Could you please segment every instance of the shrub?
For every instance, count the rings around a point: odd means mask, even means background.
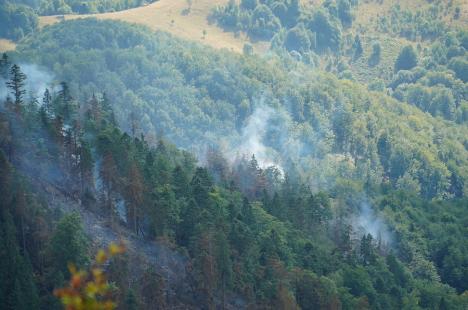
[[[417,55],[414,49],[411,45],[407,45],[401,50],[395,63],[395,71],[397,72],[401,70],[410,70],[416,66],[418,62],[418,60]]]

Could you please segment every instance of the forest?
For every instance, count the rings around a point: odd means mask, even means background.
[[[38,17],[45,15],[87,14],[92,14],[119,11],[136,7],[154,2],[156,0],[2,0],[0,3],[0,38],[5,38],[17,41],[29,34],[35,33],[38,29]]]
[[[2,1],[0,37],[17,39],[16,49],[0,56],[0,309],[446,309],[468,308],[468,135],[467,66],[468,30],[458,3],[428,3],[411,12],[403,6],[389,4],[388,14],[373,17],[372,32],[360,23],[361,6],[375,1],[328,0],[310,6],[294,0],[228,1],[212,8],[210,19],[228,32],[247,35],[243,54],[223,49],[215,49],[141,26],[120,21],[92,18],[67,20],[38,29],[38,14],[92,13],[113,11],[143,5],[142,1]],[[269,42],[269,51],[261,56],[254,48],[257,41]]]

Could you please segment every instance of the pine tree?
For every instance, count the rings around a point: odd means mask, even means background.
[[[16,236],[16,228],[12,216],[8,210],[2,209],[0,216],[0,302],[1,300],[0,308],[5,309],[37,309],[39,302],[36,286],[33,279],[32,268],[26,252],[21,256],[18,243]]]
[[[87,142],[81,140],[79,150],[79,160],[80,158],[79,165],[80,176],[81,188],[81,192],[84,193],[87,189],[90,190],[94,187],[93,170],[93,166],[94,164],[90,147]],[[85,189],[85,185],[89,187]]]
[[[154,202],[154,206],[150,212],[154,229],[156,236],[173,237],[176,226],[179,220],[179,210],[174,193],[171,189],[170,185],[166,184],[157,188],[153,194],[152,198]]]
[[[161,310],[166,309],[167,305],[166,299],[167,299],[164,280],[151,266],[149,269],[145,271],[141,280],[140,279],[141,287],[141,292],[142,302],[144,306],[144,309],[153,310]]]
[[[177,199],[183,198],[186,197],[189,193],[189,179],[187,174],[180,165],[177,165],[173,171],[172,175],[173,185],[173,189]]]
[[[376,256],[373,245],[373,238],[371,234],[367,234],[362,237],[360,248],[361,258],[364,265],[372,264],[375,262]]]
[[[26,92],[24,88],[25,85],[26,75],[23,73],[18,65],[14,64],[11,68],[10,73],[11,79],[6,84],[8,88],[10,88],[15,100],[14,102],[17,109],[23,104],[23,97]]]
[[[2,57],[0,60],[0,77],[4,79],[7,79],[8,77],[10,66],[10,62],[6,53],[3,53]]]
[[[44,92],[42,101],[42,105],[47,113],[49,114],[53,111],[51,111],[52,107],[51,108],[52,101],[52,97],[49,91],[50,90],[46,88],[45,92]]]
[[[404,49],[401,50],[395,63],[395,72],[397,72],[401,70],[410,70],[416,66],[418,62],[418,58],[413,46],[409,45],[402,48]]]
[[[103,113],[107,116],[106,117],[107,121],[113,126],[117,126],[117,123],[115,118],[115,114],[110,101],[106,93],[104,92],[102,95],[101,105]]]
[[[61,85],[61,89],[58,94],[58,97],[60,105],[59,109],[64,120],[67,121],[71,120],[73,117],[75,112],[75,108],[73,104],[73,97],[71,96],[71,92],[67,83],[65,82],[61,82],[60,85]]]
[[[102,113],[101,108],[100,102],[97,99],[94,93],[93,94],[91,99],[89,102],[90,111],[92,118],[94,121],[96,126],[99,127],[100,125]]]
[[[354,53],[354,58],[357,59],[362,55],[363,51],[363,49],[360,37],[359,35],[356,35],[354,41],[353,45]]]
[[[216,265],[218,270],[219,276],[219,285],[221,289],[222,308],[224,309],[225,305],[225,296],[227,291],[231,288],[232,278],[232,264],[230,256],[230,249],[228,241],[225,234],[222,230],[218,228],[218,232],[216,236]]]
[[[141,174],[138,168],[135,163],[131,163],[128,179],[129,181],[127,186],[128,204],[129,208],[128,213],[128,219],[132,224],[134,232],[138,234],[139,230],[139,226],[140,208],[143,202],[144,185]]]
[[[204,309],[215,309],[215,291],[217,287],[217,281],[216,262],[214,252],[214,245],[213,234],[205,225],[199,224],[193,240],[192,249],[194,260],[194,265],[196,277],[198,283],[199,295],[200,301]]]

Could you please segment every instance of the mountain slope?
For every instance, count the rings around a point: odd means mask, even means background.
[[[86,90],[87,97],[96,91],[105,91],[114,102],[117,117],[123,128],[134,128],[151,139],[160,132],[179,146],[189,148],[203,155],[208,144],[224,148],[232,161],[236,153],[256,153],[262,163],[273,163],[286,167],[293,164],[303,177],[319,188],[334,183],[337,176],[363,181],[369,177],[379,184],[389,178],[393,184],[413,181],[427,197],[459,196],[466,192],[467,127],[432,117],[412,106],[398,101],[382,93],[370,92],[355,82],[337,79],[333,75],[315,70],[304,64],[274,58],[267,60],[211,50],[161,34],[153,35],[142,28],[136,28],[120,22],[88,20],[77,20],[54,25],[44,30],[38,37],[23,43],[18,49],[24,57],[52,69],[59,79],[73,81],[72,88]],[[256,131],[247,130],[258,117],[269,125],[255,125]],[[385,139],[391,146],[389,153],[378,147]],[[273,111],[263,110],[263,106],[271,106]]]
[[[199,309],[222,307],[228,309],[260,308],[277,309],[282,307],[364,309],[394,308],[431,309],[442,304],[457,310],[466,307],[464,271],[459,269],[466,261],[466,245],[457,241],[464,233],[464,200],[429,203],[413,196],[413,192],[395,191],[389,188],[369,189],[365,198],[357,185],[339,186],[330,192],[315,193],[293,178],[271,178],[271,170],[259,168],[255,157],[229,166],[217,152],[212,153],[206,167],[196,167],[193,156],[161,140],[153,148],[141,137],[130,136],[116,127],[111,103],[105,95],[94,94],[87,101],[79,102],[69,95],[67,84],[62,82],[59,93],[47,96],[40,107],[36,101],[6,100],[0,108],[0,188],[1,221],[9,228],[0,230],[0,241],[7,246],[0,259],[8,269],[0,268],[0,276],[8,285],[13,281],[26,288],[21,291],[34,297],[27,300],[48,309],[61,309],[50,293],[67,277],[66,266],[71,261],[84,268],[89,254],[85,233],[100,247],[120,236],[128,241],[128,255],[113,262],[105,269],[113,284],[112,298],[123,308],[177,307]],[[16,295],[19,289],[9,285],[0,287],[0,294]],[[13,268],[22,271],[21,282],[9,277]],[[168,249],[165,245],[179,249],[184,255]],[[65,215],[56,223],[62,212],[76,211]],[[32,264],[25,268],[22,259]],[[369,203],[376,203],[372,212]]]
[[[468,36],[462,31],[448,31],[438,22],[435,28],[422,27],[428,18],[399,22],[409,17],[397,9],[391,12],[396,21],[385,31],[388,21],[380,21],[375,34],[350,35],[345,29],[347,14],[337,14],[333,1],[326,1],[327,8],[303,15],[309,28],[299,25],[289,32],[279,29],[274,42],[287,43],[262,56],[214,48],[136,24],[98,18],[75,18],[43,27],[40,32],[21,41],[15,52],[0,59],[0,246],[0,276],[0,298],[16,309],[27,299],[29,308],[61,309],[52,293],[70,275],[66,265],[71,262],[82,268],[90,268],[90,253],[120,237],[128,241],[128,254],[112,262],[105,270],[113,284],[110,297],[124,310],[179,307],[198,309],[463,309],[467,307],[468,248],[466,240],[468,181],[468,140],[465,61]],[[279,24],[266,6],[251,11],[253,32]],[[374,40],[383,39],[378,67],[368,63]],[[182,6],[181,2],[161,2],[171,18]],[[268,2],[286,24],[279,1]],[[209,2],[198,2],[206,8],[183,16],[208,14]],[[262,25],[263,13],[272,17],[273,24]],[[317,48],[315,39],[330,46]],[[348,0],[336,1],[346,9]],[[289,35],[305,45],[285,39]],[[428,40],[419,40],[419,35],[429,35]],[[399,53],[401,43],[410,44]]]

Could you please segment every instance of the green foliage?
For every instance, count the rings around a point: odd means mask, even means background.
[[[46,91],[41,108],[26,95],[15,110],[7,103],[0,110],[0,148],[9,155],[0,157],[0,203],[7,205],[15,226],[33,236],[32,221],[40,217],[30,210],[41,209],[21,189],[8,162],[15,163],[26,177],[61,189],[71,197],[79,197],[90,210],[97,210],[112,223],[118,223],[146,241],[159,240],[186,253],[195,303],[205,308],[222,307],[229,296],[241,296],[254,308],[405,309],[466,308],[465,289],[467,248],[464,244],[467,184],[466,127],[422,113],[419,109],[452,120],[460,116],[462,103],[466,101],[462,81],[444,67],[450,63],[447,50],[434,45],[434,58],[421,57],[421,66],[399,71],[389,85],[400,102],[380,92],[385,86],[377,85],[374,93],[350,80],[342,80],[286,58],[263,59],[210,50],[160,34],[153,35],[146,29],[115,22],[90,19],[65,22],[47,28],[36,37],[20,44],[15,58],[35,61],[53,70],[59,80],[66,80],[56,92]],[[46,300],[50,287],[64,279],[67,262],[86,265],[88,244],[78,214],[63,216],[51,235],[46,233],[39,251],[19,233],[1,234],[0,241],[18,239],[7,255],[0,251],[0,260],[14,258],[25,272],[14,286],[33,296],[27,300],[36,301],[30,269],[37,271],[44,309],[53,307]],[[303,18],[302,23],[286,26],[297,2],[277,4],[242,1],[242,10],[258,12],[258,26],[267,18],[281,21],[288,49],[307,54],[307,49],[340,49],[342,43],[336,8],[332,3]],[[280,159],[283,176],[278,168],[263,165],[257,156],[239,157],[231,163],[215,150],[219,141],[246,139],[243,132],[258,109],[271,110],[262,145]],[[120,288],[119,299],[127,307],[157,305],[165,308],[164,285],[171,285],[151,270],[139,281],[129,281],[128,262],[110,267]],[[352,226],[352,218],[358,216],[363,197],[375,206],[375,212],[388,222],[393,239],[390,252],[379,238]],[[195,156],[172,145],[168,140],[188,149],[196,144],[213,146],[204,157],[205,167],[197,167]],[[348,68],[339,58],[335,64],[344,73]],[[35,253],[28,268],[27,253]],[[2,73],[9,64],[2,58]],[[431,70],[437,63],[443,70]],[[330,56],[330,67],[336,61]]]
[[[461,58],[453,58],[450,62],[448,66],[448,68],[454,71],[458,79],[459,79],[466,83],[468,82],[468,62],[465,58],[459,57]]]
[[[369,64],[373,66],[379,63],[381,58],[381,47],[380,42],[374,42],[372,45],[372,52],[369,58]]]
[[[277,106],[277,121],[281,130],[289,131],[298,138],[295,142],[310,146],[310,150],[299,148],[299,153],[285,152],[288,140],[272,139],[264,142],[268,149],[283,155],[286,170],[290,168],[288,162],[302,163],[297,167],[308,167],[307,171],[299,171],[304,179],[310,178],[319,188],[339,176],[363,181],[369,175],[379,185],[387,177],[393,185],[406,174],[420,186],[422,194],[429,198],[452,195],[451,173],[445,164],[452,159],[458,168],[466,163],[463,145],[463,128],[445,125],[381,94],[371,94],[354,83],[339,81],[332,76],[297,65],[296,69],[302,78],[294,81],[288,77],[288,64],[274,59],[270,62],[253,57],[247,58],[230,54],[219,58],[215,52],[203,50],[199,47],[178,41],[163,34],[153,36],[142,29],[115,22],[90,20],[77,20],[50,27],[28,45],[20,46],[23,55],[55,70],[58,78],[74,81],[69,88],[83,90],[76,98],[87,101],[93,92],[103,91],[113,100],[116,119],[128,132],[141,133],[153,139],[157,132],[163,131],[168,139],[184,147],[191,147],[194,140],[201,144],[216,145],[221,137],[233,141],[241,139],[242,130],[261,98],[258,93],[265,93],[267,101]],[[456,119],[461,112],[460,96],[452,94],[454,102],[445,100],[451,96],[441,87],[426,107],[431,113]],[[378,158],[376,143],[383,131],[393,136],[391,162]],[[411,83],[418,79],[423,82],[417,67],[412,71],[399,71],[402,81],[394,84]],[[417,133],[423,128],[445,128],[432,131],[424,135]],[[462,181],[466,179],[466,172],[461,168],[457,174]],[[272,130],[271,137],[281,134],[278,130]],[[309,169],[314,161],[320,169]],[[355,161],[342,160],[349,154]],[[388,174],[381,169],[385,165],[389,165]],[[137,127],[133,126],[132,119],[139,119]],[[395,95],[400,92],[404,101],[405,95],[402,88]],[[428,83],[436,78],[429,75]],[[104,37],[115,38],[105,42]],[[374,159],[366,163],[366,157]],[[440,134],[444,137],[439,145]]]
[[[33,309],[38,307],[39,303],[37,288],[33,277],[32,268],[27,252],[20,253],[20,246],[17,239],[17,234],[15,224],[12,216],[8,210],[3,209],[0,218],[0,244],[1,248],[0,253],[0,278],[2,279],[0,287],[0,298],[2,301],[2,308],[7,309]],[[4,156],[2,152],[0,156]],[[6,203],[2,200],[2,204]]]
[[[360,35],[356,35],[354,41],[353,45],[354,53],[354,58],[358,58],[362,55],[363,51],[363,49],[360,37],[358,36]]]
[[[285,48],[290,51],[306,52],[310,50],[313,46],[311,41],[310,34],[305,28],[303,24],[300,24],[295,27],[290,29],[287,33],[284,43]],[[315,40],[315,37],[311,38]],[[314,44],[315,46],[315,41]]]
[[[325,3],[322,7],[315,9],[299,5],[299,0],[283,0],[279,1],[242,1],[239,6],[235,1],[231,1],[225,6],[214,9],[213,16],[219,25],[233,31],[244,31],[255,39],[268,40],[272,39],[272,44],[276,41],[282,41],[276,45],[283,46],[289,51],[295,51],[303,54],[313,50],[321,53],[329,51],[336,53],[340,52],[342,25],[350,26],[353,19],[351,11],[353,4],[348,0],[340,0],[335,8],[335,3]]]
[[[36,31],[38,27],[38,18],[36,14],[33,9],[24,5],[12,3],[3,0],[0,4],[0,37],[5,38],[11,39],[16,41],[21,39],[25,36]]]
[[[417,55],[415,51],[411,45],[410,45],[403,47],[398,56],[395,63],[395,71],[397,72],[401,70],[409,70],[413,68],[417,65],[418,61],[418,59]]]
[[[18,65],[14,64],[11,68],[10,72],[11,80],[6,83],[7,87],[10,88],[15,100],[15,105],[19,107],[19,106],[23,104],[23,96],[25,95],[26,91],[24,88],[24,81],[27,77],[26,76],[21,70]]]
[[[251,22],[249,32],[250,35],[255,38],[266,39],[270,39],[277,32],[278,32],[281,26],[279,19],[275,16],[268,6],[264,5],[258,5],[252,13],[250,20]]]
[[[323,9],[318,9],[320,10],[315,11],[311,17],[311,18],[306,19],[306,24],[308,28],[314,31],[316,35],[316,39],[317,49],[320,52],[324,52],[330,50],[337,53],[340,49],[341,39],[341,30],[335,19],[329,15],[327,11]]]
[[[428,40],[433,40],[444,35],[448,28],[446,24],[442,21],[444,8],[442,7],[444,3],[435,3],[427,8],[412,10],[403,9],[399,4],[393,5],[389,14],[384,14],[378,17],[377,26],[382,33],[388,33],[400,36],[410,40],[416,41],[417,39]]]
[[[343,25],[348,26],[352,25],[353,17],[351,10],[352,5],[350,0],[338,0],[337,2],[337,6],[338,16],[341,21]]]
[[[463,104],[467,99],[466,88],[463,79],[464,62],[463,57],[455,56],[459,54],[465,54],[464,49],[456,38],[454,33],[448,33],[445,38],[440,39],[432,44],[430,49],[426,50],[423,54],[419,65],[410,70],[401,70],[396,73],[389,85],[396,91],[392,95],[401,101],[405,101],[420,108],[423,111],[428,112],[434,116],[440,116],[446,119],[460,123],[466,122]],[[451,55],[449,51],[458,51]],[[401,59],[400,56],[397,61]]]
[[[398,227],[401,245],[411,263],[412,268],[417,268],[418,264],[417,260],[422,260],[421,253],[431,258],[443,282],[449,283],[453,287],[462,292],[466,290],[466,286],[461,280],[466,274],[467,270],[460,266],[466,265],[466,254],[467,248],[465,244],[455,241],[463,238],[463,226],[457,225],[466,221],[467,214],[465,214],[466,198],[450,202],[434,202],[430,203],[424,202],[408,193],[396,193],[383,198],[380,203],[380,208],[392,211],[392,221],[399,221]],[[435,267],[426,261],[425,271]]]
[[[51,238],[50,249],[49,248],[51,260],[55,272],[61,272],[65,277],[69,277],[68,264],[71,263],[80,268],[85,266],[89,262],[88,249],[88,240],[84,233],[79,214],[75,213],[68,214],[70,215],[65,215],[58,223],[56,229]]]
[[[35,207],[38,206],[33,202],[29,192],[25,191],[24,186],[13,168],[10,164],[2,149],[0,149],[0,264],[0,296],[2,309],[35,309],[39,307],[39,298],[38,289],[31,262],[29,252],[35,250],[33,243],[36,238],[32,237],[32,240],[27,240],[30,236],[30,230],[34,230],[31,218],[33,213],[28,209],[27,200]],[[32,253],[33,259],[37,257],[38,253]]]
[[[298,275],[299,279],[297,279],[295,285],[297,302],[301,309],[319,309],[340,308],[340,303],[337,290],[334,282],[325,277],[320,277],[310,272],[305,272]]]

